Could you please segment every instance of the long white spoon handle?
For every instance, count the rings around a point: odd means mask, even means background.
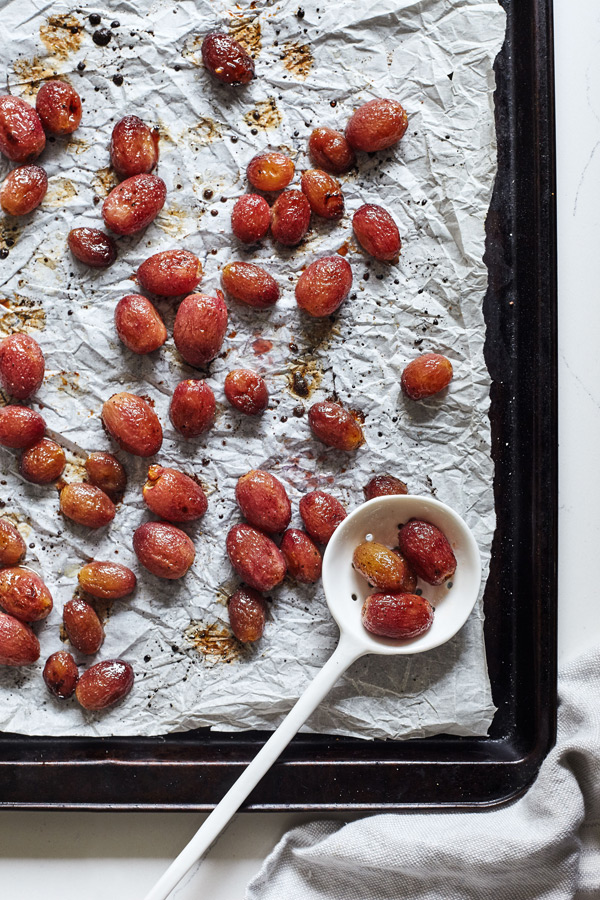
[[[269,769],[344,671],[365,652],[364,648],[356,646],[342,638],[335,651],[296,703],[290,712],[204,822],[194,836],[143,900],[165,900],[170,893],[196,861],[204,855],[263,776]]]

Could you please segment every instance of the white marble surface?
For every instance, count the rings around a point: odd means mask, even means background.
[[[555,0],[559,242],[560,510],[559,595],[559,656],[564,661],[599,640],[600,612],[594,581],[589,574],[595,566],[581,565],[585,559],[597,561],[600,530],[597,503],[600,493],[600,355],[598,348],[600,337],[600,216],[598,198],[600,179],[600,8],[597,0]],[[0,895],[11,900],[107,900],[139,900],[196,829],[202,817],[191,814],[148,814],[34,813],[0,812]],[[247,814],[238,818],[214,848],[194,878],[177,892],[178,900],[210,896],[212,900],[242,900],[245,886],[281,833],[307,817],[293,814]]]

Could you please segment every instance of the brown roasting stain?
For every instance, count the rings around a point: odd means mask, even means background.
[[[15,295],[12,300],[6,298],[0,299],[0,334],[22,333],[28,333],[44,329],[46,322],[45,312],[41,305],[32,299]]]
[[[189,128],[188,131],[192,141],[201,146],[206,146],[216,140],[222,139],[223,135],[221,124],[209,117],[200,117],[197,123]]]
[[[41,83],[46,80],[54,78],[58,74],[55,67],[50,59],[41,60],[36,56],[32,60],[24,59],[18,59],[13,62],[13,70],[21,87],[24,96],[34,96],[37,92]]]
[[[313,359],[308,359],[293,367],[287,374],[288,388],[291,394],[302,399],[308,399],[319,387],[322,381],[323,373],[317,361]]]
[[[305,321],[302,325],[303,332],[308,348],[304,353],[304,357],[312,357],[318,351],[326,350],[330,345],[334,337],[339,337],[340,333],[338,326],[328,318],[322,319],[318,318]]]
[[[50,178],[48,189],[43,202],[43,206],[56,207],[62,207],[68,204],[68,201],[72,199],[78,195],[77,189],[69,179],[61,177]]]
[[[296,42],[285,42],[283,49],[283,56],[282,63],[285,68],[299,80],[305,80],[309,73],[314,61],[310,47],[307,45]]]
[[[79,377],[79,372],[67,372],[63,371],[59,373],[60,383],[58,387],[59,390],[74,391],[79,391],[79,385],[78,381]]]
[[[43,265],[52,270],[56,269],[58,265],[58,261],[50,255],[40,256],[35,258],[35,262]]]
[[[10,250],[18,241],[23,230],[23,226],[18,224],[11,224],[11,219],[5,219],[0,222],[0,246],[1,248]]]
[[[186,640],[204,657],[207,664],[212,665],[219,663],[229,663],[239,658],[243,653],[244,647],[227,628],[217,623],[209,624],[191,621],[184,633]]]
[[[177,146],[178,140],[171,133],[167,124],[163,122],[159,117],[157,123],[159,134],[159,140],[161,149],[164,143],[169,143]]]
[[[340,255],[345,257],[347,254],[349,250],[349,245],[347,241],[345,241],[338,249],[336,252]]]
[[[282,117],[276,103],[275,98],[271,97],[266,100],[257,102],[255,108],[251,110],[244,116],[244,120],[250,127],[259,128],[266,130],[278,127],[282,120]]]
[[[106,197],[115,186],[119,183],[116,175],[112,169],[108,166],[97,169],[92,179],[92,186],[96,194],[102,197]]]
[[[71,396],[77,395],[80,389],[79,380],[80,376],[78,372],[60,371],[46,372],[46,383],[50,382],[55,386],[57,390],[64,392]]]
[[[181,53],[182,57],[190,61],[193,65],[201,67],[203,65],[201,53],[201,46],[204,38],[204,34],[196,35],[188,39],[185,43]]]
[[[173,237],[183,237],[187,235],[190,230],[186,225],[190,219],[188,211],[180,207],[174,205],[167,209],[164,209],[160,212],[155,220],[155,224],[163,231]]]
[[[54,15],[49,17],[47,24],[40,26],[40,37],[47,50],[58,59],[66,60],[70,54],[78,50],[83,40],[84,31],[82,22],[70,13],[62,15]]]
[[[71,137],[65,147],[66,151],[74,155],[79,155],[85,152],[91,146],[90,143],[80,138],[75,137]]]
[[[60,490],[65,483],[68,484],[87,481],[87,473],[82,463],[68,460],[61,478],[62,484]]]
[[[69,641],[67,633],[63,623],[61,623],[59,627],[59,637],[61,641],[61,642],[66,643]]]
[[[229,26],[229,33],[251,56],[256,57],[260,52],[262,46],[261,35],[261,25],[258,16],[253,17],[249,17],[238,14],[234,14],[231,22]]]

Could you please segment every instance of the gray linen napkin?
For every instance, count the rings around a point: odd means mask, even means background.
[[[564,668],[559,679],[558,742],[543,764],[536,782],[520,800],[499,809],[475,813],[416,813],[376,815],[344,825],[338,822],[318,821],[295,829],[284,836],[248,887],[245,900],[455,900],[499,898],[503,900],[568,900],[600,897],[600,649],[587,653]]]

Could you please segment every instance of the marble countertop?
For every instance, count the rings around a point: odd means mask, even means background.
[[[600,215],[597,195],[600,178],[600,7],[597,0],[555,0],[559,271],[559,420],[560,442],[559,660],[564,662],[598,641],[600,630],[600,608],[585,560],[596,560],[600,536],[600,519],[597,508],[600,495],[600,355],[598,348],[600,329]],[[0,879],[3,895],[11,900],[74,900],[84,895],[87,900],[139,900],[197,829],[203,817],[197,814],[48,813],[0,811]],[[181,900],[210,896],[212,900],[242,900],[246,883],[283,832],[310,817],[298,814],[245,814],[237,818],[190,880],[173,895]]]

